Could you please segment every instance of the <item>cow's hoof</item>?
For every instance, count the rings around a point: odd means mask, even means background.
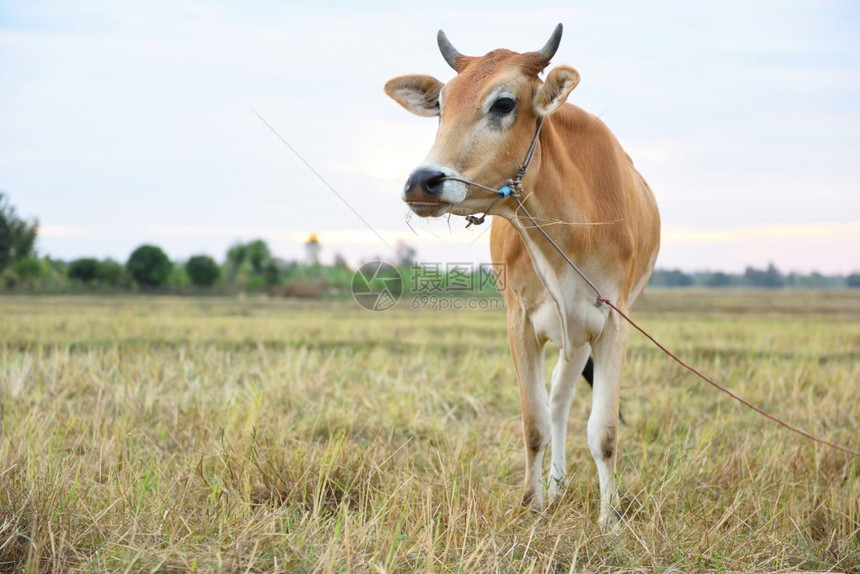
[[[539,513],[543,511],[544,505],[543,495],[528,490],[524,495],[521,502],[521,506],[529,510],[534,513]]]
[[[548,490],[548,494],[549,504],[554,504],[560,501],[563,495],[564,489],[564,479],[554,479],[550,478],[550,484]]]
[[[599,529],[605,533],[612,534],[616,534],[620,531],[621,517],[620,513],[613,507],[609,507],[607,512],[601,512],[598,522]]]

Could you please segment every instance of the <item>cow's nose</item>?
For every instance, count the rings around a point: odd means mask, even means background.
[[[423,169],[416,169],[409,177],[405,185],[404,191],[407,195],[419,189],[428,195],[438,195],[442,193],[446,175],[442,172],[437,170]]]

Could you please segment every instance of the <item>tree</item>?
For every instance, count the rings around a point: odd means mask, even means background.
[[[709,273],[704,281],[704,285],[708,287],[726,287],[731,286],[732,282],[732,277],[724,272],[716,272],[712,273]]]
[[[76,280],[88,285],[94,283],[99,279],[100,263],[96,258],[81,258],[71,262],[68,267],[67,276],[71,279]]]
[[[32,282],[38,280],[46,274],[47,270],[47,263],[36,257],[29,257],[18,260],[12,267],[12,270],[24,281]]]
[[[396,253],[396,265],[400,267],[411,267],[415,262],[416,250],[401,240],[395,245]]]
[[[232,281],[236,279],[243,265],[248,257],[248,251],[246,245],[240,243],[236,243],[228,249],[226,260],[229,280]]]
[[[126,282],[126,276],[124,267],[119,263],[111,259],[105,259],[99,263],[97,278],[101,284],[113,287],[118,287],[122,285]]]
[[[253,275],[260,275],[264,273],[264,270],[271,259],[271,254],[268,246],[262,239],[258,239],[247,244],[246,247],[248,259],[251,265]]]
[[[853,273],[848,276],[846,280],[848,288],[860,288],[860,272],[856,272],[858,273]]]
[[[7,269],[0,277],[0,286],[11,287],[22,286],[33,286],[46,276],[48,271],[48,266],[44,261],[32,256],[20,259],[11,264]]]
[[[220,273],[220,269],[212,257],[205,255],[197,255],[191,257],[185,265],[187,273],[193,285],[200,287],[210,287],[219,279]]]
[[[262,274],[265,286],[274,287],[281,283],[281,272],[277,264],[274,260],[270,260],[264,266]]]
[[[343,255],[339,253],[335,253],[333,265],[335,268],[348,270],[349,266],[348,262]]]
[[[688,287],[693,285],[693,277],[680,270],[658,270],[653,272],[650,284],[655,287]]]
[[[744,280],[747,285],[755,287],[772,288],[777,288],[785,286],[785,279],[773,263],[769,263],[767,270],[759,270],[751,267],[747,267],[744,273]]]
[[[6,194],[0,191],[0,271],[4,271],[10,264],[31,256],[34,252],[34,247],[38,229],[38,222],[34,220],[28,222],[18,217],[15,208],[9,202]]]
[[[139,284],[144,287],[150,288],[164,285],[169,280],[173,266],[166,254],[159,247],[151,245],[143,245],[134,250],[126,264],[126,268],[133,279]]]
[[[226,266],[227,277],[230,282],[247,283],[246,287],[254,289],[264,284],[279,284],[280,278],[277,273],[273,273],[273,261],[270,249],[264,240],[258,239],[245,244],[237,243],[230,247],[227,253]]]

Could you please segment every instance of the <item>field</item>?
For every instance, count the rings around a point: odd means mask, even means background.
[[[685,372],[633,332],[625,373],[619,466],[622,532],[608,536],[596,529],[598,490],[596,471],[584,439],[591,390],[581,381],[569,425],[569,483],[563,498],[539,515],[519,509],[523,454],[517,388],[506,341],[504,311],[409,311],[406,305],[384,312],[366,312],[352,302],[305,303],[258,299],[0,297],[0,571],[85,572],[370,572],[767,571],[822,570],[860,572],[860,460],[805,440],[760,417]],[[860,447],[860,292],[826,292],[650,291],[634,318],[684,358],[760,406],[805,429],[856,449]]]

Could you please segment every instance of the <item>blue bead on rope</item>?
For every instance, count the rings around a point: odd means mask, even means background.
[[[503,198],[511,196],[512,190],[509,186],[506,185],[501,187],[498,191],[498,193],[499,197]]]

